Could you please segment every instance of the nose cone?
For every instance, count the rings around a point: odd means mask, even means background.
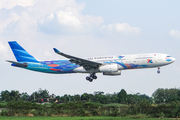
[[[176,60],[176,59],[172,57],[172,62],[175,62]]]

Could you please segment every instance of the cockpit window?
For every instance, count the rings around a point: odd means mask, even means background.
[[[169,57],[173,57],[171,56],[166,56]]]

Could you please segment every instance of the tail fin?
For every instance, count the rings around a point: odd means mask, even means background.
[[[15,41],[12,41],[8,42],[13,52],[15,57],[18,62],[38,62],[39,63],[37,60],[24,49]]]

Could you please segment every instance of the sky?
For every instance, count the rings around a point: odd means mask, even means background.
[[[137,92],[151,96],[156,89],[161,88],[179,88],[180,82],[180,46],[180,7],[179,9],[180,0],[175,0],[171,1],[167,0],[132,0],[112,0],[114,1],[106,0],[91,1],[77,0],[25,0],[0,0],[0,84],[0,91],[9,90],[17,90],[31,94],[40,88],[49,90],[50,94],[60,95],[69,94],[71,95],[87,93],[94,93],[94,91],[103,91],[110,94],[116,93],[123,89],[125,89],[128,94],[136,94]],[[4,60],[16,60],[8,44],[8,41],[16,41],[33,56],[39,60],[60,60],[65,58],[54,53],[53,48],[56,48],[65,53],[79,57],[103,56],[110,55],[121,55],[143,53],[164,53],[169,54],[177,60],[172,64],[162,67],[161,68],[161,73],[157,75],[157,68],[130,70],[122,71],[121,76],[103,76],[101,73],[97,74],[98,78],[91,83],[85,80],[86,74],[64,74],[60,75],[48,74],[25,70],[20,68],[13,67]]]

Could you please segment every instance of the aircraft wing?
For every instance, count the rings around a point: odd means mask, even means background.
[[[56,53],[69,59],[71,60],[68,60],[72,63],[75,63],[86,68],[89,67],[98,67],[98,66],[103,64],[96,62],[84,59],[76,57],[66,54],[65,54],[61,52],[55,48],[53,48]]]

